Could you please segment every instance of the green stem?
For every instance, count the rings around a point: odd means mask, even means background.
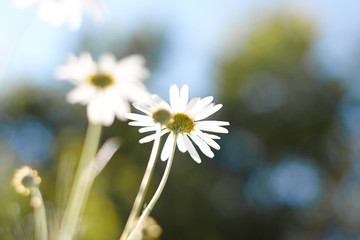
[[[85,139],[83,150],[75,177],[72,189],[71,190],[69,198],[64,214],[62,221],[60,232],[58,239],[61,240],[70,240],[73,238],[80,215],[86,203],[87,199],[92,183],[92,171],[91,164],[95,157],[97,150],[100,138],[102,126],[98,124],[92,124],[90,123],[88,127]]]
[[[145,209],[139,219],[135,227],[132,231],[127,240],[131,240],[133,237],[138,228],[140,227],[142,223],[149,215],[159,198],[164,188],[168,178],[172,164],[176,147],[176,143],[178,135],[176,135],[178,134],[174,135],[174,142],[172,148],[172,152],[170,157],[167,161],[167,163],[163,176],[157,189],[154,195]]]
[[[40,191],[38,187],[34,187],[31,189],[32,201],[32,206],[34,209],[34,217],[35,231],[34,233],[35,239],[43,240],[47,240],[48,238],[48,234],[47,225],[46,214],[43,199]]]
[[[135,220],[139,213],[141,209],[147,191],[154,168],[156,160],[157,152],[158,152],[161,135],[161,126],[160,123],[156,132],[156,135],[150,156],[146,170],[144,175],[138,192],[128,219],[123,232],[120,238],[120,240],[126,240],[131,230]]]

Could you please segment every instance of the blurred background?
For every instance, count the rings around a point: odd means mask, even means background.
[[[64,207],[73,170],[79,157],[87,124],[85,106],[66,104],[65,95],[73,87],[69,82],[54,80],[53,72],[57,65],[64,64],[67,54],[88,51],[96,58],[104,52],[113,52],[119,58],[134,53],[141,53],[146,57],[151,76],[147,83],[149,90],[168,100],[168,90],[171,84],[189,84],[191,97],[214,95],[216,102],[225,105],[213,119],[230,121],[229,133],[220,139],[221,151],[216,151],[214,160],[202,156],[203,163],[197,164],[186,154],[176,153],[173,167],[165,190],[151,215],[163,229],[161,240],[189,239],[226,240],[248,239],[333,240],[360,239],[360,129],[358,125],[360,118],[359,58],[360,48],[360,2],[355,0],[342,1],[330,0],[301,1],[297,0],[250,0],[178,1],[173,3],[163,0],[104,1],[108,8],[105,22],[95,22],[85,12],[81,29],[74,33],[65,26],[54,28],[36,18],[36,8],[16,9],[10,1],[1,1],[0,6],[0,161],[0,239],[29,239],[24,236],[31,231],[31,211],[28,198],[16,194],[10,184],[14,169],[26,164],[37,169],[43,180],[41,187],[47,205],[51,228],[58,223],[54,209]],[[104,128],[102,142],[113,136],[118,136],[123,144],[96,180],[91,193],[78,239],[118,239],[129,213],[147,163],[152,144],[139,145],[138,140],[143,136],[125,122],[116,121],[110,128]],[[159,160],[149,193],[154,191],[161,177],[165,164]]]

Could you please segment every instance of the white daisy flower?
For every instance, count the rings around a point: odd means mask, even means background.
[[[87,105],[87,115],[90,122],[97,124],[97,123],[109,126],[113,123],[115,116],[121,120],[125,120],[124,115],[130,112],[129,100],[132,102],[141,100],[147,97],[148,93],[142,81],[146,79],[149,74],[148,70],[144,67],[145,59],[140,55],[131,55],[119,61],[111,54],[107,53],[100,57],[98,63],[95,63],[89,53],[82,53],[79,58],[71,54],[66,64],[57,68],[54,75],[61,80],[66,79],[78,86],[67,95],[67,101],[70,103],[77,103]]]
[[[58,27],[67,21],[68,25],[71,30],[76,30],[80,27],[82,19],[82,12],[85,8],[94,18],[99,19],[103,19],[105,14],[105,7],[97,0],[13,0],[16,6],[21,7],[25,7],[34,4],[38,4],[38,15],[40,19],[47,22],[53,26]]]
[[[227,129],[223,127],[229,125],[229,122],[208,120],[207,122],[203,120],[221,109],[222,104],[216,104],[212,103],[213,97],[209,96],[204,98],[193,98],[188,102],[189,89],[187,85],[182,86],[180,93],[177,85],[172,85],[169,92],[170,98],[170,105],[156,95],[152,95],[146,103],[135,103],[133,106],[147,115],[131,113],[126,115],[127,118],[134,121],[130,122],[129,125],[136,126],[141,126],[138,132],[146,132],[155,131],[159,123],[163,125],[161,135],[170,132],[164,145],[161,155],[161,160],[166,160],[170,157],[174,140],[177,135],[177,147],[182,152],[188,151],[191,156],[197,163],[201,163],[201,159],[192,142],[192,140],[207,157],[212,158],[214,155],[210,147],[219,150],[220,146],[213,139],[221,139],[216,135],[211,134],[207,132],[222,133],[228,133]],[[155,139],[155,133],[141,139],[139,142],[143,143],[151,141]]]

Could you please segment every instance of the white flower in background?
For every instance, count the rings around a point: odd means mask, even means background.
[[[176,145],[181,152],[188,151],[191,156],[198,164],[202,161],[194,146],[191,140],[195,143],[206,156],[211,158],[215,155],[210,148],[211,147],[219,151],[220,147],[213,139],[221,139],[216,135],[210,134],[206,132],[224,133],[228,133],[227,129],[223,127],[230,124],[224,121],[216,121],[212,120],[204,121],[203,120],[218,111],[223,105],[211,103],[214,97],[210,96],[203,98],[193,98],[188,102],[189,89],[187,85],[182,86],[180,93],[177,85],[172,85],[169,92],[170,98],[170,105],[156,95],[152,95],[150,99],[145,103],[136,102],[133,106],[148,116],[138,114],[130,113],[126,115],[127,119],[135,120],[128,125],[137,126],[143,126],[138,130],[141,132],[155,131],[159,122],[163,127],[161,135],[170,132],[162,151],[161,156],[161,160],[167,160],[170,156],[174,139],[174,135],[178,135]],[[155,139],[155,133],[141,139],[140,143],[148,142]]]
[[[159,239],[162,233],[162,229],[160,225],[157,223],[155,219],[151,217],[147,217],[134,234],[132,240],[145,240],[143,239],[152,240]],[[137,222],[138,221],[135,221],[134,226],[136,226]]]
[[[12,181],[12,184],[16,192],[22,195],[26,196],[30,195],[31,191],[31,187],[37,186],[41,183],[41,179],[38,175],[38,171],[34,170],[28,166],[23,166],[15,171]]]
[[[103,19],[105,14],[105,7],[97,0],[13,0],[16,6],[21,7],[25,7],[34,4],[38,4],[38,15],[40,19],[49,23],[53,26],[58,27],[67,21],[68,25],[71,30],[76,30],[80,27],[82,19],[82,12],[85,8],[94,18],[99,19]]]
[[[145,66],[145,59],[140,55],[131,55],[117,62],[113,55],[108,53],[100,57],[98,63],[95,63],[89,53],[83,53],[78,57],[70,55],[66,64],[57,68],[55,74],[58,79],[66,79],[77,86],[68,95],[66,100],[70,103],[77,103],[87,105],[87,115],[90,122],[97,124],[102,124],[109,127],[117,116],[121,120],[125,120],[124,115],[130,112],[129,100],[132,102],[141,100],[147,97],[148,93],[143,83],[144,80],[148,77],[149,73]]]

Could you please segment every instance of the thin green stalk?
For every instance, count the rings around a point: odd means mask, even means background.
[[[61,240],[70,240],[73,238],[80,215],[86,203],[89,192],[93,181],[92,176],[92,169],[90,165],[95,157],[97,150],[100,138],[102,126],[98,124],[93,124],[89,123],[85,139],[83,150],[75,177],[72,189],[71,190],[69,198],[64,214],[62,221],[60,232],[58,239]]]
[[[174,135],[174,142],[172,148],[172,152],[170,157],[167,161],[167,163],[163,176],[157,189],[154,195],[145,209],[139,219],[135,227],[132,231],[127,240],[131,240],[134,236],[135,233],[142,223],[149,215],[159,198],[164,188],[168,178],[172,164],[176,147],[176,143],[178,135]]]
[[[161,126],[159,123],[156,133],[156,135],[150,156],[146,170],[144,175],[138,192],[128,219],[123,232],[120,238],[120,240],[126,240],[131,230],[133,225],[136,218],[140,212],[147,191],[153,172],[159,147],[160,140],[161,136]]]
[[[34,209],[34,214],[35,234],[34,232],[35,239],[42,240],[47,240],[48,238],[48,234],[47,225],[46,214],[43,199],[40,191],[38,187],[33,187],[31,190],[32,198],[32,202],[31,204]]]

